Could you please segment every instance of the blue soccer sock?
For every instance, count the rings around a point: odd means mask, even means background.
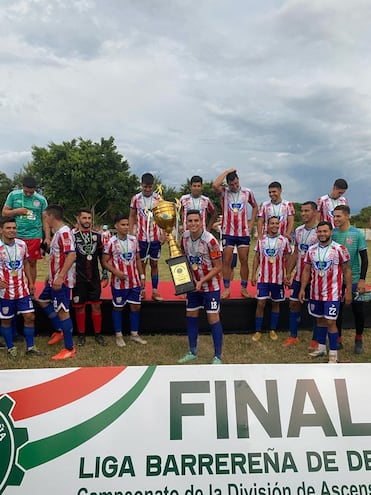
[[[271,318],[270,329],[272,330],[276,330],[278,322],[279,316],[279,312],[273,312],[273,310],[271,314]]]
[[[221,357],[222,352],[223,336],[223,331],[222,326],[220,321],[217,322],[210,325],[211,329],[214,346],[214,355],[220,359]]]
[[[157,275],[153,275],[151,278],[152,286],[153,290],[157,290],[158,288],[159,278],[158,273]]]
[[[241,288],[247,288],[248,283],[247,280],[241,280]]]
[[[117,333],[121,333],[122,329],[122,311],[120,311],[113,309],[112,314],[113,327],[116,334]]]
[[[224,287],[225,289],[229,289],[230,287],[230,279],[224,279],[223,277],[223,281]]]
[[[317,326],[317,340],[319,344],[326,345],[327,331],[327,327],[323,327]]]
[[[15,315],[12,320],[12,321],[11,325],[13,338],[16,338],[14,337],[18,336],[17,321],[17,316]]]
[[[198,319],[197,317],[193,317],[187,316],[186,319],[187,332],[190,352],[195,355],[197,355],[197,350],[198,328]]]
[[[61,327],[63,332],[65,349],[72,350],[74,346],[73,343],[73,335],[72,337],[73,331],[73,325],[72,321],[70,317],[68,317],[68,318],[64,320],[60,320]]]
[[[290,311],[289,316],[289,324],[290,336],[296,338],[298,334],[298,330],[299,326],[301,313],[299,312]]]
[[[54,330],[59,332],[62,331],[62,326],[61,321],[58,315],[55,311],[53,306],[50,302],[45,308],[43,308],[52,325],[54,329]]]
[[[263,317],[256,317],[255,319],[256,325],[255,323],[255,328],[257,332],[261,332],[262,328],[263,321]]]
[[[24,336],[26,341],[26,345],[27,349],[32,348],[34,345],[34,338],[35,330],[34,326],[28,326],[24,325],[24,330],[23,328]]]
[[[7,348],[10,349],[14,347],[13,339],[12,334],[12,329],[10,325],[10,327],[6,327],[2,325],[1,324],[0,330],[1,328],[1,333],[5,341]]]
[[[329,349],[333,351],[336,351],[338,347],[338,332],[330,333],[329,331],[328,335],[329,343]]]
[[[133,332],[138,333],[139,328],[140,316],[140,311],[130,311],[130,331]]]
[[[317,323],[315,319],[313,319],[312,329],[313,331],[312,340],[319,342],[318,341],[318,330]]]

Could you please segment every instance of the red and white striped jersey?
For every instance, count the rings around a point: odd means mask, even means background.
[[[201,214],[202,222],[203,229],[206,229],[207,223],[207,213],[211,214],[215,211],[215,207],[209,197],[202,195],[197,198],[193,198],[191,194],[186,194],[181,197],[180,201],[182,209],[182,219],[183,229],[186,230],[186,215],[188,210],[199,210]]]
[[[102,241],[103,247],[107,245],[109,241],[112,236],[110,230],[103,230],[100,232]]]
[[[108,243],[104,248],[104,254],[110,255],[110,260],[114,268],[122,272],[126,275],[125,279],[121,279],[113,275],[111,278],[111,284],[116,289],[129,289],[142,286],[141,285],[140,277],[137,268],[136,259],[136,255],[139,250],[139,245],[136,237],[132,235],[127,235],[125,239],[121,239],[116,235],[111,237]]]
[[[52,239],[50,246],[49,268],[48,279],[49,284],[51,285],[62,269],[67,255],[71,252],[75,252],[74,238],[71,229],[66,225],[62,225],[55,233]],[[75,271],[76,273],[75,262],[68,271],[64,279],[64,285],[70,288],[74,287],[76,278]]]
[[[28,282],[24,270],[24,261],[28,259],[28,252],[26,243],[22,240],[15,238],[13,245],[5,244],[0,241],[0,277],[6,284],[6,288],[1,290],[0,291],[2,298],[10,300],[19,299],[29,295]]]
[[[161,198],[155,191],[151,196],[145,197],[141,191],[132,197],[130,207],[136,211],[137,215],[137,226],[136,235],[139,241],[151,242],[160,240],[160,229],[154,221],[152,210],[158,203]]]
[[[286,259],[286,255],[291,254],[291,248],[290,243],[286,237],[282,235],[279,235],[275,237],[271,237],[265,234],[262,238],[258,240],[254,250],[259,253],[260,259],[258,278],[258,283],[268,283],[283,284],[285,275]]]
[[[221,200],[223,217],[222,218],[222,232],[224,235],[228,235],[241,237],[250,235],[248,224],[248,203],[253,207],[257,206],[257,204],[253,192],[247,188],[242,188],[236,193],[231,192],[228,187],[223,187],[221,190]]]
[[[290,216],[294,216],[295,214],[293,203],[283,199],[280,203],[276,204],[272,203],[272,201],[266,201],[261,204],[259,210],[258,214],[258,218],[262,218],[264,223],[264,228],[263,232],[266,233],[267,231],[267,227],[268,219],[274,216],[279,218],[279,233],[285,236],[286,230],[287,232],[288,218]]]
[[[336,206],[341,205],[349,205],[348,199],[346,197],[342,196],[337,199],[332,199],[329,195],[325,195],[317,199],[317,208],[320,213],[320,221],[327,221],[331,223],[333,227],[335,227],[334,222],[334,210]]]
[[[345,247],[333,241],[327,246],[323,246],[316,244],[310,247],[307,252],[305,258],[305,263],[311,265],[311,280],[310,299],[321,301],[340,301],[342,297],[343,274],[342,267],[343,264],[350,261],[350,255]]]
[[[317,232],[317,227],[313,227],[312,229],[307,229],[304,225],[300,225],[295,231],[294,243],[298,254],[296,265],[296,270],[295,275],[293,279],[300,282],[302,273],[304,266],[304,262],[305,256],[310,246],[318,243]]]
[[[188,259],[192,270],[193,278],[196,283],[201,280],[204,276],[208,274],[213,267],[212,261],[221,258],[221,253],[218,241],[212,234],[204,230],[199,238],[195,240],[192,240],[190,231],[185,231],[181,240],[181,247]],[[220,290],[220,276],[219,275],[212,277],[212,279],[202,284],[202,291],[205,292]]]

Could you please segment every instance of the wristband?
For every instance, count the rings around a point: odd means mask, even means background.
[[[143,281],[145,279],[145,275],[143,274],[141,274],[140,277]]]

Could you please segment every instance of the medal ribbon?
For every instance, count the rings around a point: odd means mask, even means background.
[[[91,255],[93,245],[92,244],[92,233],[90,230],[88,233],[82,232],[80,229],[79,231],[84,245],[84,249],[87,255]]]
[[[323,271],[324,266],[323,265],[324,262],[328,251],[331,244],[331,242],[326,248],[325,252],[324,253],[323,259],[321,261],[320,254],[320,250],[321,246],[319,245],[318,244],[317,252],[319,263],[320,270]],[[324,249],[324,246],[321,248]]]
[[[10,246],[13,247],[14,245],[14,261],[11,260],[11,254],[7,247],[7,245],[5,242],[4,245],[5,249],[7,253],[8,258],[12,272],[16,270],[17,252],[17,246],[15,242]]]

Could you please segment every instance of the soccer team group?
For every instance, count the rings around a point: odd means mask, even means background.
[[[202,177],[193,175],[190,182],[190,192],[180,198],[180,246],[188,260],[195,288],[186,294],[186,321],[189,350],[178,362],[185,363],[197,359],[198,321],[200,308],[206,311],[214,345],[212,364],[220,364],[222,356],[223,330],[220,318],[220,300],[230,298],[230,284],[237,256],[240,263],[241,295],[245,298],[252,297],[248,290],[250,237],[256,222],[258,236],[252,265],[251,284],[257,287],[256,328],[251,340],[258,342],[261,338],[266,300],[271,299],[271,308],[269,338],[275,342],[280,305],[285,299],[285,287],[291,287],[289,320],[290,334],[282,345],[289,346],[299,343],[298,332],[302,304],[308,301],[308,311],[313,317],[313,337],[308,351],[312,357],[327,356],[327,342],[329,363],[338,363],[338,349],[342,348],[341,332],[343,304],[351,304],[356,328],[354,353],[363,353],[364,307],[358,297],[364,293],[368,262],[366,241],[363,232],[350,225],[350,209],[345,195],[348,185],[344,179],[337,179],[329,193],[315,201],[306,201],[301,206],[302,225],[294,229],[294,204],[282,198],[282,187],[278,181],[268,185],[269,199],[259,206],[252,191],[241,186],[236,169],[227,169],[215,179],[212,185],[221,198],[222,214],[218,223],[218,213],[210,198],[202,194]],[[142,175],[141,191],[132,197],[129,215],[117,215],[114,220],[115,235],[111,234],[106,224],[100,231],[94,228],[90,208],[81,208],[76,214],[76,225],[72,229],[64,222],[63,209],[59,204],[48,204],[45,198],[36,191],[37,183],[33,177],[25,177],[21,188],[10,192],[3,207],[0,225],[0,286],[1,332],[9,357],[17,358],[17,315],[22,314],[24,322],[23,331],[27,356],[39,356],[43,353],[34,345],[35,323],[34,302],[43,308],[54,330],[48,344],[63,343],[63,347],[52,359],[57,360],[70,358],[76,355],[70,311],[70,299],[75,311],[77,346],[85,345],[86,306],[91,304],[91,316],[97,344],[104,346],[107,342],[102,334],[101,280],[108,285],[110,273],[113,309],[112,318],[116,342],[119,347],[126,346],[122,331],[122,310],[126,304],[130,307],[130,340],[140,345],[148,343],[139,334],[141,301],[147,297],[145,291],[146,269],[149,264],[152,289],[151,299],[160,303],[163,299],[159,291],[158,261],[166,235],[156,223],[153,211],[161,200],[151,173]],[[47,283],[35,302],[34,295],[38,261],[42,256],[42,248],[49,253],[49,269]],[[211,232],[213,228],[220,231],[220,242]],[[221,293],[221,273],[224,289]]]

